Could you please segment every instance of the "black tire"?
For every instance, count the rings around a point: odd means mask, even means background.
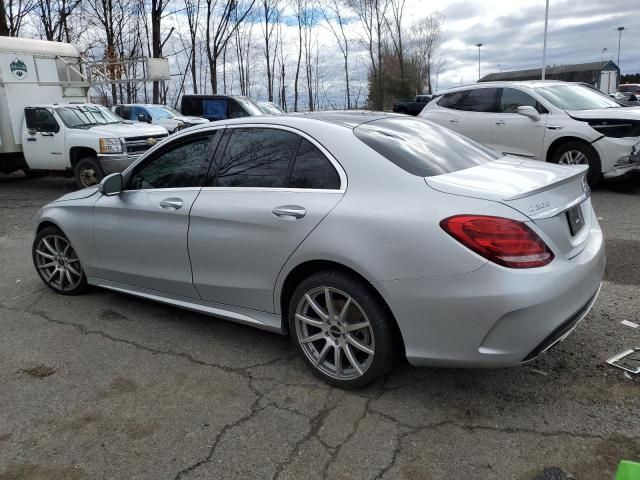
[[[570,152],[579,152],[586,157],[589,167],[587,175],[587,180],[590,187],[593,188],[597,187],[602,178],[602,173],[601,162],[598,153],[592,146],[585,142],[579,141],[568,141],[559,146],[553,153],[550,158],[550,162],[558,164],[561,163],[562,156]]]
[[[47,172],[39,170],[31,170],[31,169],[27,167],[22,169],[23,172],[26,178],[38,178],[43,177],[47,175]]]
[[[550,467],[552,468],[547,468],[543,470],[543,472],[536,477],[535,480],[568,480],[569,478],[565,472],[559,468],[555,467]]]
[[[72,245],[64,233],[58,227],[50,226],[44,228],[38,232],[32,246],[32,258],[37,272],[43,282],[56,293],[64,295],[78,295],[88,290],[88,284],[84,271]],[[53,250],[59,250],[58,255]],[[65,251],[66,244],[68,247]],[[63,255],[59,255],[62,251]]]
[[[351,275],[338,271],[321,271],[308,277],[300,283],[290,299],[288,311],[288,322],[291,338],[302,357],[313,373],[327,383],[341,388],[354,389],[361,388],[382,377],[391,370],[395,362],[398,349],[398,341],[394,321],[387,309],[370,285]],[[333,311],[336,315],[330,320],[324,321],[308,301],[306,294],[317,295],[317,305],[328,312]],[[327,307],[326,296],[328,290],[330,294],[332,308]],[[360,350],[363,346],[372,350],[373,354]],[[307,318],[306,322],[299,320],[298,313]],[[309,319],[323,326],[308,324]],[[302,341],[319,336],[317,340],[304,342]],[[359,324],[367,326],[356,329]],[[329,353],[322,354],[327,348]],[[354,366],[353,359],[358,366]],[[346,312],[344,316],[339,315]]]
[[[74,168],[74,172],[77,186],[81,189],[89,187],[98,184],[104,176],[104,174],[97,158],[93,157],[85,157],[78,161]]]

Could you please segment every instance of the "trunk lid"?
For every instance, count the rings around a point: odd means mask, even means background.
[[[556,254],[561,253],[569,258],[578,254],[584,247],[588,239],[592,219],[589,192],[585,177],[588,166],[564,166],[510,157],[504,157],[498,160],[474,167],[447,174],[424,178],[426,182],[431,188],[445,193],[500,202],[513,208],[528,217],[546,235],[544,239]],[[483,213],[481,212],[460,212],[464,213]]]

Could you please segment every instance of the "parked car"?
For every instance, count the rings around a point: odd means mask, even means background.
[[[635,95],[640,95],[640,84],[623,84],[619,85],[618,91],[624,93],[631,93]]]
[[[181,111],[183,115],[195,116],[205,118],[210,121],[216,121],[220,120],[250,116],[264,115],[264,113],[257,103],[245,96],[225,95],[183,95],[181,102]]]
[[[618,103],[605,95],[580,85],[557,81],[527,81],[523,82],[488,82],[452,89],[439,95],[430,102],[421,113],[421,117],[451,129],[502,153],[516,155],[527,158],[568,165],[583,164],[589,166],[588,180],[591,186],[597,185],[602,177],[614,177],[640,167],[640,110],[623,107]]]
[[[198,124],[205,123],[208,121],[200,117],[191,116],[184,116],[167,106],[154,104],[120,104],[112,107],[112,111],[122,118],[126,120],[141,122],[159,125],[167,129],[170,134],[180,130]]]
[[[495,367],[527,362],[565,338],[596,302],[605,266],[603,238],[585,181],[586,166],[567,167],[506,157],[448,130],[417,118],[381,113],[327,113],[239,119],[198,126],[178,133],[154,148],[125,172],[105,178],[100,186],[69,194],[45,206],[38,216],[32,256],[39,276],[51,289],[62,294],[79,294],[94,285],[185,308],[291,336],[304,361],[321,379],[342,387],[360,387],[388,372],[397,353],[416,365]]]
[[[432,98],[432,95],[428,95],[418,95],[412,100],[403,100],[398,102],[394,102],[392,106],[393,112],[407,114],[415,116],[419,114],[426,105]]]
[[[280,115],[286,113],[279,106],[272,102],[264,101],[258,103],[258,105],[265,115]]]
[[[640,94],[637,95],[630,92],[618,92],[611,94],[612,98],[623,106],[636,107],[640,106]]]

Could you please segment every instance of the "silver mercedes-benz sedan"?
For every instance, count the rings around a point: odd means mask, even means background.
[[[413,365],[494,367],[518,365],[535,357],[563,339],[587,315],[598,295],[605,265],[603,236],[591,204],[584,166],[561,166],[500,155],[446,129],[422,120],[389,114],[340,112],[290,116],[244,118],[188,128],[155,146],[123,173],[106,177],[99,186],[71,193],[45,206],[38,216],[32,257],[38,274],[51,289],[62,294],[77,294],[94,285],[289,335],[309,367],[326,382],[343,387],[361,387],[386,373],[401,354]]]

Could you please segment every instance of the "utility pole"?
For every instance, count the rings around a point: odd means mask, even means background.
[[[620,67],[620,59],[621,41],[621,37],[622,33],[625,29],[625,27],[624,27],[620,26],[622,27],[617,27],[617,30],[619,33],[618,53],[617,58],[617,65],[619,69]]]
[[[545,81],[546,73],[546,60],[547,40],[548,24],[549,4],[549,0],[546,0],[545,21],[544,29],[543,52],[542,64],[541,75],[541,79]]]
[[[609,50],[606,47],[602,49],[602,58],[601,63],[604,64],[604,57],[605,53]]]
[[[480,80],[481,76],[481,56],[480,52],[481,48],[483,45],[483,43],[478,43],[474,46],[478,47],[478,81]]]

